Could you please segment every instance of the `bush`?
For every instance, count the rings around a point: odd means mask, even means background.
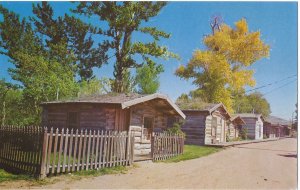
[[[181,130],[181,128],[184,123],[183,121],[178,121],[180,122],[175,122],[173,125],[173,127],[167,129],[166,131],[171,134],[176,135],[181,135],[185,137],[185,133]]]
[[[242,128],[242,130],[240,132],[240,136],[242,140],[246,140],[247,138],[247,128]]]

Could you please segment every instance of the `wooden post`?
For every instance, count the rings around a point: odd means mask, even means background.
[[[48,137],[47,128],[44,128],[43,142],[42,153],[42,158],[40,168],[40,173],[39,178],[42,179],[46,177],[46,163],[47,153]]]
[[[104,134],[102,129],[101,133],[100,144],[100,148],[99,153],[100,151],[99,156],[99,168],[101,168],[103,162],[101,162],[105,160],[102,158],[103,153],[104,155],[104,150],[103,146],[106,146],[102,144],[105,143],[105,137],[104,135],[107,133]]]
[[[75,169],[75,164],[77,152],[78,137],[79,136],[78,133],[78,129],[76,129],[75,138],[74,150],[73,155],[72,170],[74,173]]]

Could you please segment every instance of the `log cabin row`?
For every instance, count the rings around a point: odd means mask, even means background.
[[[277,117],[273,116],[268,116],[264,122],[264,131],[263,129],[264,135],[268,138],[272,138],[288,136],[290,133],[289,123],[287,120]]]
[[[249,139],[256,140],[263,139],[263,123],[265,119],[264,118],[262,115],[263,114],[244,113],[238,113],[240,114],[235,114],[244,120],[245,124],[244,126],[243,124],[243,128],[246,129],[247,134],[247,138]]]
[[[161,94],[143,95],[131,93],[132,94],[109,94],[86,97],[73,100],[46,102],[42,104],[43,109],[42,118],[42,125],[57,128],[90,129],[95,130],[105,130],[132,131],[135,136],[135,149],[137,155],[149,155],[151,150],[150,137],[153,132],[159,132],[165,130],[179,120],[185,120],[182,129],[186,134],[186,143],[191,144],[200,145],[220,143],[224,143],[230,140],[237,138],[243,128],[247,128],[248,133],[247,135],[249,139],[263,139],[263,123],[264,119],[261,114],[237,114],[232,117],[222,103],[216,104],[212,104],[206,103],[196,109],[188,108],[182,108],[182,110],[175,104],[166,96]]]
[[[225,106],[222,103],[216,104],[203,103],[202,105],[198,105],[196,109],[194,109],[192,104],[190,108],[185,107],[188,105],[183,106],[179,105],[182,109],[183,113],[186,115],[186,119],[182,127],[183,132],[185,132],[186,136],[185,144],[204,145],[209,144],[224,143],[234,139],[238,137],[244,123],[243,119],[238,116],[231,117]]]

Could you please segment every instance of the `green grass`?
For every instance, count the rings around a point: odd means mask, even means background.
[[[183,154],[166,160],[162,162],[172,163],[170,162],[178,162],[186,160],[194,159],[209,155],[210,154],[215,153],[221,150],[222,150],[222,148],[212,147],[201,146],[193,145],[185,145]]]
[[[2,169],[0,169],[0,183],[6,181],[21,180],[29,180],[34,178],[28,175],[18,175],[9,173]]]
[[[72,173],[72,175],[77,176],[92,176],[94,177],[103,175],[112,174],[119,174],[119,173],[123,174],[127,172],[128,171],[128,167],[122,166],[115,166],[117,167],[106,168],[102,168],[98,170],[84,170]]]

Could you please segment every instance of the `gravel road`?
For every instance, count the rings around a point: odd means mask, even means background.
[[[197,159],[176,163],[154,163],[148,162],[138,163],[139,167],[130,170],[127,174],[109,175],[84,179],[76,181],[61,181],[57,183],[38,187],[36,188],[77,188],[99,188],[109,189],[116,188],[121,189],[128,188],[172,188],[190,188],[197,189],[202,188],[217,189],[215,188],[223,189],[225,188],[234,189],[265,189],[269,188],[284,189],[297,189],[297,140],[292,138],[287,138],[275,141],[243,145],[230,148],[208,156]]]

